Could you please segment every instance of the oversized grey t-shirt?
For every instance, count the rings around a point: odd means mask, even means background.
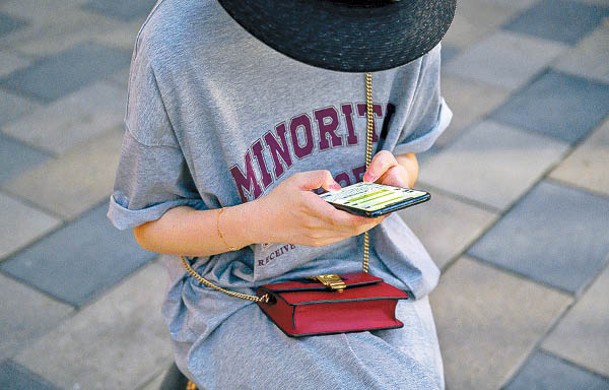
[[[215,0],[166,0],[158,3],[139,34],[132,61],[124,143],[114,191],[110,200],[109,217],[118,229],[128,229],[159,218],[169,209],[183,205],[202,210],[236,205],[268,194],[283,180],[297,172],[328,169],[342,186],[361,181],[364,170],[365,129],[365,87],[363,74],[328,71],[303,64],[274,51],[254,38],[229,17]],[[373,74],[375,146],[397,154],[422,152],[429,148],[449,123],[451,115],[439,92],[440,50],[438,46],[423,57],[401,67]],[[361,268],[362,238],[355,237],[326,247],[315,248],[285,243],[259,243],[234,252],[192,260],[195,268],[209,279],[223,286],[247,292],[256,285],[319,273],[357,271]],[[439,271],[419,241],[401,219],[394,214],[372,231],[371,272],[419,297],[425,296],[437,283]],[[168,299],[178,299],[184,274],[177,259],[171,264],[174,283]],[[169,321],[178,321],[179,312],[166,309]],[[243,228],[247,230],[249,221],[243,221]]]

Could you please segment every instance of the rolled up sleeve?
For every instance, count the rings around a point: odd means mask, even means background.
[[[121,158],[116,178],[114,190],[110,198],[108,217],[116,228],[123,230],[136,227],[144,223],[158,219],[171,208],[182,206],[187,206],[197,209],[205,209],[204,204],[197,191],[180,149],[166,146],[146,146],[136,141],[128,131],[125,136]]]
[[[110,198],[107,216],[117,229],[129,229],[159,218],[171,208],[186,205],[200,210],[205,207],[197,190],[168,115],[158,86],[153,67],[144,51],[137,54],[132,61],[129,84],[127,112],[125,120],[125,133],[113,192]]]
[[[440,55],[441,47],[440,45],[430,52],[421,60],[417,78],[416,88],[412,92],[408,87],[398,102],[403,113],[398,122],[399,129],[396,135],[389,138],[385,148],[390,150],[396,155],[410,153],[420,153],[430,149],[435,142],[448,126],[452,118],[452,112],[442,97],[440,87],[441,59]]]

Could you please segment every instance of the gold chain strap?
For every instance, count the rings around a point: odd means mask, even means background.
[[[240,293],[233,291],[225,289],[209,281],[196,272],[191,266],[188,261],[185,257],[181,257],[182,263],[187,272],[198,281],[208,287],[209,287],[233,297],[239,298],[256,302],[268,302],[269,298],[268,294],[263,294],[265,295],[259,297],[257,296]]]
[[[365,162],[366,169],[368,168],[372,159],[373,128],[374,124],[373,111],[372,86],[372,73],[365,73],[366,104],[366,114],[367,118],[366,129],[366,139]],[[208,287],[228,295],[234,297],[255,302],[262,302],[267,303],[269,300],[269,295],[258,296],[245,294],[225,289],[209,281],[196,272],[185,257],[181,257],[182,263],[187,272],[198,281]],[[363,272],[369,273],[369,249],[370,245],[369,232],[364,232],[363,257],[363,262],[362,266]],[[220,237],[224,240],[223,236],[220,233]]]
[[[373,128],[374,124],[373,111],[372,84],[372,73],[366,73],[365,76],[366,102],[367,123],[366,132],[366,141],[365,164],[367,170],[372,159]],[[362,271],[368,273],[369,271],[369,254],[370,242],[369,233],[367,230],[364,234],[363,253],[363,258]]]

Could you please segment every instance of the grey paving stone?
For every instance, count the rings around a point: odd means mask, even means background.
[[[62,321],[68,318],[74,311],[72,307],[58,302],[12,279],[0,274],[0,296],[2,296],[2,303],[0,307],[0,361],[10,358],[32,343],[39,337],[45,334],[54,328]],[[0,389],[2,385],[0,380]]]
[[[492,119],[508,124],[544,134],[572,143],[577,141],[588,134],[590,130],[596,127],[609,112],[609,85],[597,83],[590,80],[557,72],[549,72],[522,90],[491,114]]]
[[[609,118],[587,139],[552,172],[549,177],[597,192],[609,195],[609,157]]]
[[[133,50],[138,33],[142,25],[142,21],[138,19],[134,21],[126,23],[123,22],[119,23],[117,21],[117,27],[112,29],[108,29],[98,34],[94,39],[94,41],[104,45],[121,48],[129,51]]]
[[[565,52],[553,66],[560,71],[594,79],[609,84],[609,23],[605,23],[582,41],[577,46]]]
[[[537,2],[539,0],[486,0],[486,2],[503,6],[512,9],[518,10],[522,10],[529,7]],[[604,1],[606,0],[599,0]]]
[[[0,77],[10,73],[16,70],[27,67],[31,62],[27,59],[9,52],[6,50],[0,50]]]
[[[10,6],[10,12],[20,17],[26,17],[29,22],[27,26],[5,37],[0,43],[0,49],[11,49],[31,59],[40,59],[67,50],[76,45],[94,41],[97,36],[120,27],[120,23],[99,15],[84,11],[79,8],[81,0],[65,1],[48,0],[43,3],[39,2],[34,5],[28,1],[13,2]]]
[[[112,190],[120,153],[122,134],[111,128],[107,133],[57,158],[39,166],[6,183],[4,189],[37,205],[42,209],[47,210],[68,220],[74,219],[108,197]]]
[[[93,43],[83,43],[63,52],[45,58],[37,61],[27,68],[16,71],[0,79],[0,86],[24,95],[32,97],[44,102],[53,101],[108,76],[121,69],[129,66],[131,54],[129,51],[108,47]]]
[[[107,204],[103,203],[79,219],[48,236],[0,264],[0,270],[63,301],[76,306],[82,306],[151,260],[155,255],[143,250],[136,244],[131,231],[117,231],[106,218]]]
[[[477,81],[512,91],[521,87],[559,55],[567,49],[565,45],[551,41],[534,38],[508,32],[500,31],[462,51],[446,68],[446,73]]]
[[[171,363],[172,353],[168,332],[162,320],[160,311],[167,279],[165,269],[155,262],[139,272],[96,302],[85,308],[75,316],[17,356],[15,360],[32,371],[46,378],[57,386],[66,389],[80,388],[87,389],[130,389],[139,388],[149,382]]]
[[[117,72],[108,79],[108,82],[118,86],[121,88],[125,91],[127,91],[129,76],[129,68],[125,68],[125,69]]]
[[[453,47],[449,45],[443,45],[442,48],[441,56],[442,66],[446,66],[459,52],[459,48]]]
[[[31,21],[31,23],[36,24],[40,22],[51,18],[58,13],[65,13],[84,2],[84,0],[73,0],[69,1],[63,0],[47,0],[43,2],[35,0],[5,1],[2,5],[2,11],[14,17]],[[31,11],[36,9],[36,12]]]
[[[529,193],[480,240],[470,249],[469,254],[489,262],[511,270],[543,283],[574,293],[578,293],[589,284],[606,263],[609,252],[609,198],[596,196],[576,189],[549,182],[542,182]]]
[[[5,91],[0,86],[0,128],[8,123],[32,112],[40,106],[40,105],[30,100]]]
[[[27,146],[19,142],[10,139],[0,134],[0,185],[5,182],[47,160],[50,156],[46,153],[40,151]]]
[[[419,164],[419,168],[420,170],[424,170],[428,161],[434,157],[441,153],[443,148],[436,143],[428,150],[419,154],[416,156]]]
[[[492,1],[480,0],[459,1],[454,20],[443,41],[447,44],[456,48],[463,49],[476,42],[492,34],[499,27],[511,18],[524,7],[531,3],[532,0],[514,1],[496,0]]]
[[[603,7],[581,3],[569,0],[542,0],[506,24],[503,28],[507,30],[531,35],[550,40],[559,41],[571,45],[576,43],[600,24],[605,16],[609,16],[609,7]]]
[[[450,75],[443,73],[441,83],[442,93],[447,103],[453,112],[453,117],[449,126],[436,142],[436,146],[445,146],[449,144],[463,133],[466,128],[481,120],[487,114],[506,101],[509,95],[509,91],[505,89],[496,87]]]
[[[585,4],[597,5],[605,7],[609,6],[609,5],[607,2],[607,0],[576,0],[578,1]]]
[[[55,218],[29,206],[20,201],[0,192],[0,214],[2,217],[0,220],[0,261],[16,251],[26,246],[42,236],[46,234],[61,224],[61,220]]]
[[[464,257],[458,260],[443,276],[438,287],[431,295],[431,299],[444,361],[447,389],[498,389],[522,362],[555,321],[567,307],[571,300],[568,296]]]
[[[25,22],[22,20],[16,19],[4,13],[0,12],[0,37],[13,32],[24,26]]]
[[[167,367],[167,369],[158,375],[150,382],[144,385],[141,389],[142,390],[163,390],[162,386],[164,378],[169,369]]]
[[[609,326],[609,268],[607,266],[588,290],[568,313],[543,343],[543,347],[564,358],[605,376],[609,377]]]
[[[570,389],[605,390],[609,389],[609,378],[604,378],[584,370],[565,361],[543,351],[537,351],[528,359],[524,366],[504,390],[532,390],[555,389]]]
[[[58,388],[42,378],[32,373],[28,370],[12,361],[0,362],[0,387],[4,390],[22,390],[26,389],[31,390],[58,390]]]
[[[112,127],[122,127],[127,98],[126,94],[127,88],[108,82],[99,82],[75,92],[46,106],[40,108],[5,126],[3,131],[13,137],[38,148],[57,154],[62,154],[71,149],[102,134]]]
[[[423,205],[400,211],[399,215],[403,218],[423,243],[438,266],[443,269],[447,263],[458,256],[488,228],[497,218],[496,214],[459,201],[437,192],[432,192],[432,199]],[[419,182],[418,187],[425,188],[425,183]]]
[[[420,175],[421,181],[455,194],[504,210],[514,202],[542,177],[545,171],[559,160],[567,149],[567,144],[514,128],[487,121],[475,126],[436,156],[430,158]]]
[[[157,0],[123,1],[125,0],[90,0],[84,7],[85,9],[92,10],[112,18],[128,21],[138,18],[144,18],[152,9]]]

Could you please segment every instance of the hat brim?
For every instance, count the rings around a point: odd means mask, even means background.
[[[272,48],[298,61],[321,68],[346,72],[362,72],[386,70],[406,64],[424,55],[440,42],[453,20],[456,6],[456,0],[407,0],[391,2],[381,2],[368,6],[354,5],[344,1],[298,0],[218,0],[222,6],[234,20],[255,37]]]

